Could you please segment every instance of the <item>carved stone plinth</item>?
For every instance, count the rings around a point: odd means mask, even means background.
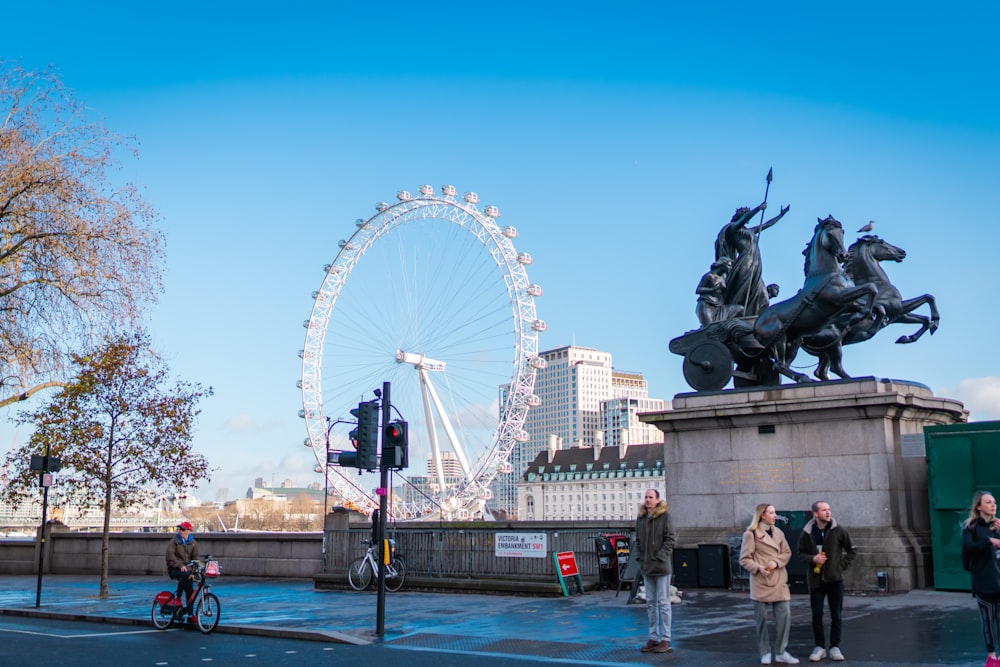
[[[642,421],[652,423],[665,433],[665,491],[681,540],[689,544],[725,542],[745,530],[758,503],[771,503],[779,511],[808,510],[814,500],[830,502],[835,520],[847,527],[861,553],[845,579],[848,590],[876,589],[876,572],[886,572],[891,590],[901,591],[931,586],[930,537],[926,460],[920,438],[924,426],[964,422],[968,415],[960,401],[935,397],[928,387],[905,381],[865,378],[855,380],[676,395],[672,410],[641,415]]]

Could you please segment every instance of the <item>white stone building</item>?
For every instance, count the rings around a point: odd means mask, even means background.
[[[559,450],[557,441],[553,438],[548,449],[537,455],[517,483],[518,517],[525,520],[633,520],[647,488],[655,488],[664,494],[664,451],[662,443],[635,445],[580,447]]]

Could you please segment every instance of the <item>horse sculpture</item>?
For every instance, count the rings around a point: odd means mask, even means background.
[[[864,235],[849,247],[844,267],[845,272],[857,284],[871,283],[877,290],[871,317],[853,322],[844,314],[818,333],[802,337],[802,348],[820,359],[814,375],[821,380],[829,380],[828,372],[832,371],[841,378],[849,378],[842,365],[842,346],[867,341],[891,323],[917,324],[921,327],[912,334],[899,337],[895,342],[899,344],[913,343],[927,332],[932,334],[937,330],[940,318],[933,295],[926,294],[910,299],[903,299],[900,292],[890,281],[880,264],[884,261],[901,262],[906,256],[905,250],[892,245],[873,235]],[[929,305],[930,317],[912,312],[924,304]]]
[[[805,257],[805,281],[801,290],[791,298],[768,307],[760,313],[753,325],[753,336],[760,345],[772,354],[775,371],[797,382],[809,381],[808,375],[792,370],[791,365],[804,338],[826,329],[838,319],[846,314],[846,329],[871,318],[877,292],[876,286],[869,283],[858,285],[848,276],[840,264],[847,254],[843,239],[843,226],[831,214],[824,219],[818,219],[812,238],[803,253]]]

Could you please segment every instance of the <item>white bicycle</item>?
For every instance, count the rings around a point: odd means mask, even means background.
[[[365,555],[353,561],[348,569],[348,581],[352,588],[359,591],[367,589],[373,580],[377,579],[379,563],[378,564],[379,551],[376,545],[369,541],[364,542],[369,545]],[[405,563],[402,558],[394,554],[394,540],[389,540],[391,557],[389,562],[385,567],[385,589],[392,592],[398,591],[403,584],[406,572]]]

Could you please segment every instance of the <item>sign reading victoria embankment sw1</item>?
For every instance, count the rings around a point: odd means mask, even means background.
[[[515,557],[544,558],[547,554],[547,535],[543,533],[495,533],[495,557]]]

